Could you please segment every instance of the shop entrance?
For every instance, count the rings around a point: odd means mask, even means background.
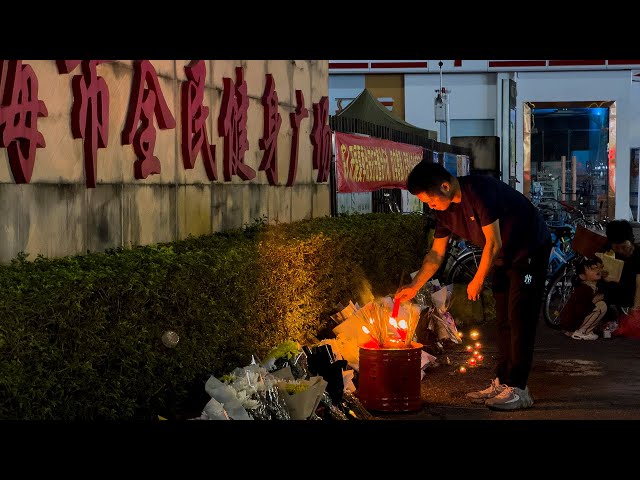
[[[615,101],[592,101],[587,102],[526,102],[524,112],[524,179],[523,192],[530,197],[535,204],[541,204],[554,208],[560,207],[558,201],[564,201],[581,210],[588,217],[599,220],[615,217]]]

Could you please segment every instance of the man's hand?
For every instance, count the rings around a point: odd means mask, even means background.
[[[468,285],[467,289],[468,299],[474,301],[479,300],[480,296],[483,289],[483,282],[479,281],[474,278]]]
[[[397,292],[395,293],[394,300],[399,300],[400,302],[404,302],[413,299],[417,293],[419,289],[409,284],[410,285],[405,285],[398,288]]]
[[[593,303],[595,304],[600,301],[604,300],[604,294],[600,293],[597,293],[593,298]]]

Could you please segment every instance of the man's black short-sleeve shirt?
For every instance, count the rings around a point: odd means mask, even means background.
[[[462,197],[460,203],[451,203],[447,210],[434,212],[438,221],[434,236],[438,238],[449,236],[452,232],[479,247],[483,247],[485,243],[482,227],[499,220],[502,248],[495,260],[495,264],[511,263],[528,257],[550,239],[550,233],[542,216],[536,207],[524,195],[505,183],[490,176],[478,175],[458,176]]]

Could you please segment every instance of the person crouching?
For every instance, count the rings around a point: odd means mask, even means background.
[[[586,258],[577,265],[576,270],[577,284],[559,315],[559,322],[567,335],[576,340],[595,340],[599,337],[594,331],[607,312],[607,305],[604,300],[604,294],[599,291],[598,282],[602,279],[603,263],[600,258]]]

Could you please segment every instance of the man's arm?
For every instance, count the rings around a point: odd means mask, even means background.
[[[402,302],[407,301],[413,298],[424,284],[434,275],[442,263],[445,255],[448,244],[449,236],[434,239],[430,250],[425,256],[422,265],[410,283],[399,288],[395,295],[395,300],[399,300]]]
[[[467,287],[467,291],[469,300],[477,300],[482,292],[483,284],[493,264],[495,258],[502,247],[502,243],[499,224],[499,220],[496,220],[492,223],[481,228],[486,239],[478,269],[474,277]]]

